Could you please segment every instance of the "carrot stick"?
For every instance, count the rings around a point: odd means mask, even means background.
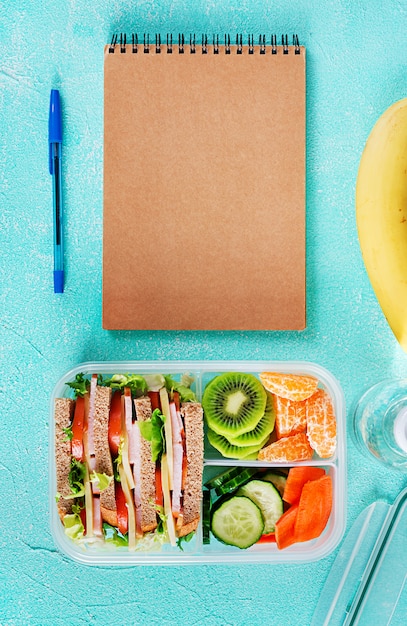
[[[280,517],[275,526],[275,538],[278,549],[284,549],[296,542],[295,531],[294,533],[296,519],[298,510],[298,505],[293,505]]]
[[[329,519],[331,513],[333,496],[332,480],[329,474],[318,479],[307,482],[303,487],[298,505],[298,511],[295,522],[295,527],[294,532],[296,541],[307,541],[319,537],[325,528]]]
[[[276,537],[274,532],[273,532],[261,536],[257,543],[276,543]]]
[[[294,504],[299,501],[303,487],[307,481],[318,479],[325,475],[325,470],[319,467],[307,466],[296,466],[298,467],[291,468],[288,475],[283,495],[283,500],[290,504]]]

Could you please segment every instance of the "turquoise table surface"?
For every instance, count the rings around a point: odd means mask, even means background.
[[[74,0],[3,0],[0,6],[0,300],[1,312],[0,335],[1,374],[0,463],[0,625],[193,624],[308,625],[338,550],[317,562],[299,565],[272,565],[94,568],[78,565],[57,551],[49,530],[48,489],[48,431],[50,395],[57,380],[69,369],[82,361],[135,359],[259,359],[315,361],[331,371],[343,387],[347,405],[348,496],[347,529],[366,506],[378,499],[393,501],[407,482],[407,477],[363,456],[354,444],[350,425],[354,403],[367,387],[383,379],[407,376],[407,359],[389,329],[372,290],[361,258],[355,222],[355,182],[362,149],[375,120],[393,102],[406,96],[406,54],[407,10],[404,2],[301,1],[233,0],[141,0],[135,3]],[[103,47],[116,31],[160,33],[255,33],[297,33],[307,52],[307,329],[301,332],[107,332],[101,328],[102,181],[103,147]],[[52,287],[52,224],[51,179],[48,172],[47,119],[50,87],[60,88],[63,101],[66,234],[66,290],[62,296],[54,295]]]

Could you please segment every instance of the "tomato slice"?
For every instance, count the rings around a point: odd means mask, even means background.
[[[128,531],[128,510],[125,495],[120,482],[115,482],[115,493],[117,513],[118,529],[124,536]]]
[[[175,391],[173,393],[173,400],[175,404],[177,412],[181,411],[180,410],[180,396],[179,392]]]
[[[152,412],[153,411],[158,408],[159,410],[160,408],[160,401],[159,392],[157,391],[150,391],[149,390],[148,395],[151,401]]]
[[[82,510],[81,508],[79,515],[81,520],[84,527],[85,535],[86,533],[86,510],[84,507]]]
[[[110,409],[108,429],[108,437],[111,453],[114,459],[117,457],[120,444],[122,417],[122,411],[121,392],[117,391],[113,393]]]
[[[185,449],[185,438],[183,438],[184,451],[182,465],[182,490],[186,489],[185,488],[188,466],[187,461],[187,457]]]
[[[75,406],[74,416],[72,424],[72,432],[71,449],[73,457],[79,461],[83,461],[84,452],[83,445],[84,416],[85,412],[85,401],[84,397],[78,397],[76,401]]]
[[[155,502],[157,506],[162,507],[163,505],[163,493],[162,486],[161,467],[159,463],[157,463],[156,466],[155,476],[156,488],[156,498]]]

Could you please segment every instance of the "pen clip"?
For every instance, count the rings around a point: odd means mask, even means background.
[[[50,97],[49,120],[48,124],[49,162],[49,170],[51,175],[55,175],[53,162],[55,154],[54,151],[54,145],[62,143],[62,122],[60,98],[59,91],[52,89]],[[59,155],[58,151],[55,152]]]

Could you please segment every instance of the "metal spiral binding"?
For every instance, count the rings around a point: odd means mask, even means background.
[[[203,34],[202,37],[202,54],[207,54],[208,52],[208,38],[206,34]]]
[[[178,37],[178,50],[180,54],[183,54],[184,52],[185,39],[184,34],[179,34]]]
[[[299,41],[298,35],[294,34],[293,37],[293,43],[295,50],[295,54],[299,54],[301,53]]]
[[[257,47],[254,43],[254,34],[249,34],[247,40],[248,54],[255,54],[257,48],[259,53],[265,55],[269,49],[273,55],[277,54],[279,50],[277,43],[277,36],[273,33],[268,44],[265,33],[260,35]],[[120,35],[114,34],[108,49],[108,53],[114,53],[117,47],[123,54],[128,50],[127,43],[127,38],[125,33],[120,33]],[[281,48],[283,55],[289,54],[290,50],[288,35],[286,34],[281,37]],[[137,33],[132,34],[130,49],[132,53],[139,53],[139,42]],[[190,34],[189,41],[189,53],[196,54],[198,45],[195,34]],[[150,36],[148,33],[143,35],[143,42],[142,49],[145,54],[149,54],[151,49]],[[224,34],[224,54],[231,54],[232,50],[231,45],[231,38],[230,34]],[[243,34],[236,34],[236,54],[243,54]],[[167,54],[173,54],[173,34],[166,34],[166,50]],[[206,34],[202,34],[201,43],[201,50],[202,54],[207,54],[209,50],[208,37]],[[181,33],[178,36],[178,50],[179,54],[185,54],[185,35]],[[212,40],[213,54],[220,54],[219,35],[214,34]],[[156,54],[160,54],[164,45],[162,43],[160,34],[156,34],[154,49]],[[292,45],[294,49],[294,54],[301,54],[301,50],[298,35],[294,34],[292,40]]]
[[[144,34],[143,41],[143,45],[144,53],[147,54],[150,52],[150,38],[149,34]]]
[[[190,51],[192,54],[196,53],[196,38],[195,34],[191,35],[190,36]]]

